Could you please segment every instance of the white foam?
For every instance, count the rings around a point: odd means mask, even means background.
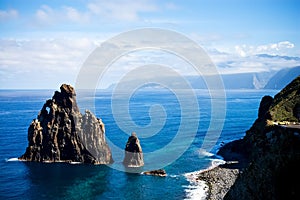
[[[197,171],[184,174],[184,175],[190,183],[190,185],[188,186],[183,186],[185,187],[186,197],[185,199],[190,200],[196,199],[205,200],[207,197],[209,190],[209,188],[206,182],[198,179],[198,174],[212,169],[222,164],[223,164],[227,163],[223,160],[221,159],[211,159],[211,166],[205,169]]]
[[[201,156],[210,157],[214,156],[214,154],[209,152],[204,149],[201,149],[201,148],[197,151],[200,157]]]
[[[183,186],[187,189],[185,189],[186,195],[186,200],[195,200],[193,199],[201,200],[205,200],[207,197],[209,188],[206,182],[201,180],[197,180],[198,174],[205,170],[201,170],[201,171],[192,172],[184,174],[184,175],[190,183],[191,184],[187,186]]]
[[[129,168],[140,168],[142,166],[131,165],[126,166]]]
[[[20,160],[17,158],[10,158],[5,161],[9,162],[13,162],[18,161]]]
[[[82,162],[70,162],[70,164],[82,164]]]
[[[185,200],[205,200],[207,198],[208,192],[209,187],[208,186],[206,183],[206,182],[198,180],[199,181],[193,182],[191,182],[191,185],[185,186],[183,186],[187,189],[185,189],[186,195]]]
[[[212,159],[212,168],[213,168],[226,163],[227,162],[221,159]]]
[[[63,160],[59,160],[54,162],[60,163],[64,163],[67,162]]]

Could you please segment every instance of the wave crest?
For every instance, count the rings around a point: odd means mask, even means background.
[[[19,161],[19,159],[17,158],[10,158],[5,160],[7,161],[5,162],[12,162]]]

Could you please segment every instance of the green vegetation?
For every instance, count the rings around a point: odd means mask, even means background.
[[[274,101],[269,110],[273,121],[282,121],[299,122],[300,111],[299,107],[300,103],[300,76],[299,76],[295,79],[289,84],[281,91],[275,96]]]

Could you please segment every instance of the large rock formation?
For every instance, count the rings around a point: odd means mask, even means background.
[[[244,168],[231,188],[226,195],[224,199],[241,199],[245,200],[256,199],[297,199],[300,195],[300,172],[299,168],[300,158],[300,125],[297,125],[299,118],[300,92],[300,75],[296,79],[289,84],[273,98],[269,96],[264,97],[261,102],[257,119],[251,128],[246,132],[246,136],[241,140],[232,142],[225,146],[220,150],[220,154],[224,153],[224,149],[228,152],[229,148],[231,154],[235,152],[244,154],[249,160],[247,167]],[[283,125],[281,124],[290,124],[291,125]]]
[[[141,167],[144,165],[143,154],[139,139],[138,138],[135,132],[133,132],[129,138],[126,144],[125,151],[125,156],[123,162],[123,164],[127,167]]]
[[[81,114],[76,102],[76,94],[74,88],[64,83],[60,88],[60,92],[56,91],[51,99],[47,100],[37,117],[38,118],[32,121],[28,129],[28,146],[25,153],[19,158],[20,160],[44,162],[76,162],[96,164],[108,164],[113,162],[110,149],[105,140],[105,128],[102,121],[94,116],[90,111],[86,110],[84,115]]]

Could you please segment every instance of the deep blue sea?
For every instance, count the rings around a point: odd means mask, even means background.
[[[184,153],[177,159],[164,167],[168,175],[164,178],[131,173],[127,173],[121,170],[121,162],[123,155],[114,151],[114,149],[124,149],[129,134],[118,126],[112,112],[111,100],[112,96],[110,92],[97,92],[95,100],[95,113],[105,124],[107,140],[116,147],[111,149],[115,162],[112,166],[96,166],[80,164],[54,163],[36,163],[13,161],[24,153],[27,146],[27,130],[32,120],[36,117],[46,100],[51,98],[54,92],[53,90],[0,90],[0,199],[128,199],[190,199],[190,193],[193,189],[186,177],[186,173],[196,171],[210,167],[213,160],[218,159],[215,154],[221,143],[241,138],[250,127],[256,118],[260,101],[264,95],[275,95],[278,91],[272,90],[232,90],[226,91],[226,116],[224,126],[215,146],[208,152],[201,148],[202,143],[210,124],[211,108],[211,98],[207,91],[201,90],[196,90],[200,113],[200,117],[186,114],[189,120],[199,119],[198,128],[192,138],[192,142]],[[151,136],[138,132],[143,150],[145,162],[145,169],[154,162],[160,163],[164,161],[164,158],[169,157],[172,150],[161,151],[159,156],[155,157],[156,150],[162,149],[172,142],[177,133],[182,115],[181,108],[175,94],[167,91],[143,91],[135,93],[130,99],[128,111],[130,118],[124,116],[124,122],[128,122],[128,130],[136,131],[132,124],[144,127],[150,126],[153,119],[165,119],[160,130],[155,134]],[[154,105],[160,105],[165,109],[162,113],[160,109],[152,110],[150,115],[149,110]],[[181,142],[176,143],[179,150],[181,145],[186,145],[184,137]],[[194,106],[192,103],[188,109],[193,113]],[[84,102],[78,106],[84,111]],[[188,132],[185,137],[190,140]]]

